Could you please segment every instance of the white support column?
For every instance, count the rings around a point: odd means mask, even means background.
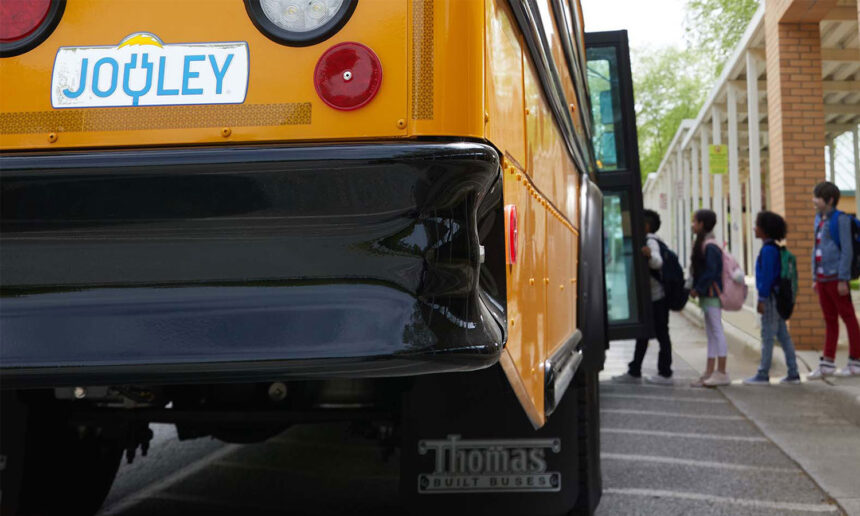
[[[691,169],[692,187],[692,210],[691,214],[699,209],[700,209],[700,190],[699,185],[701,176],[701,172],[699,158],[698,144],[693,141],[692,140],[690,148]]]
[[[836,168],[835,164],[836,156],[835,143],[833,139],[827,139],[827,145],[829,153],[829,158],[828,181],[829,181],[835,184],[836,182]]]
[[[762,178],[761,167],[761,141],[759,124],[758,67],[758,61],[749,50],[746,57],[747,69],[747,95],[748,117],[749,167],[749,186],[748,209],[752,228],[756,216],[762,209],[762,195],[761,182]],[[751,256],[757,256],[762,243],[750,232]],[[748,268],[746,272],[751,275],[753,271]]]
[[[682,240],[680,249],[682,249],[685,256],[689,253],[687,247],[690,239],[686,237],[689,234],[687,230],[689,226],[691,218],[691,197],[690,164],[687,158],[684,149],[679,149],[677,153],[682,173],[683,191],[684,191],[683,202],[683,217],[680,225],[682,229]]]
[[[742,201],[739,177],[739,154],[738,135],[737,90],[733,85],[727,85],[727,106],[729,174],[730,201],[729,208],[731,221],[729,250],[736,258],[741,259],[743,252],[742,230],[743,226],[742,213]]]
[[[706,209],[711,209],[712,204],[711,193],[711,179],[710,174],[708,130],[704,126],[701,128],[700,139],[701,160],[702,174],[702,207]]]
[[[754,224],[758,211],[752,211],[748,209],[746,217],[744,221],[744,243],[746,251],[746,264],[743,270],[747,276],[754,276],[754,257],[758,255],[755,251],[756,244],[758,241],[754,236]],[[749,204],[752,194],[752,181],[749,180],[744,183],[745,194]]]
[[[717,224],[715,228],[715,238],[721,244],[725,242],[725,231],[724,233],[725,220],[723,208],[723,177],[717,174],[713,176],[713,209],[716,213],[717,217]],[[714,145],[722,145],[721,121],[719,111],[715,106],[712,110],[712,140]]]
[[[855,191],[856,215],[860,217],[860,133],[856,126],[853,131],[853,156],[855,176]]]

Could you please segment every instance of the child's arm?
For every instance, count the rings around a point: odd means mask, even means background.
[[[694,290],[703,296],[709,296],[712,287],[722,276],[722,253],[716,245],[708,244],[705,250],[705,266],[699,278],[695,281]]]
[[[761,270],[757,270],[756,279],[759,302],[764,302],[770,297],[772,290],[777,278],[777,272],[779,269],[779,249],[772,245],[764,245],[761,250]]]
[[[647,246],[650,250],[649,267],[654,270],[659,270],[663,267],[663,262],[661,254],[659,245],[654,238],[648,238],[646,242]]]
[[[841,247],[838,274],[839,281],[849,282],[851,278],[851,264],[853,257],[853,248],[851,236],[851,218],[846,214],[839,215],[838,228]]]

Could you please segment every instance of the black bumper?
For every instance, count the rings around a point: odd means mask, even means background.
[[[304,147],[240,147],[0,156],[1,219],[0,228],[0,360],[3,386],[99,383],[212,381],[327,376],[387,376],[474,369],[495,363],[505,341],[504,240],[498,155],[492,147],[476,143],[387,143]],[[486,248],[486,262],[481,264],[481,244]]]

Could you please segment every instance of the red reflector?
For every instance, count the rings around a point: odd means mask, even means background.
[[[512,265],[517,263],[518,231],[518,221],[516,205],[510,204],[505,206],[505,218],[508,240],[506,245],[507,249],[506,264]]]
[[[382,69],[380,61],[374,52],[366,46],[356,42],[344,42],[331,47],[320,57],[314,72],[314,85],[319,96],[330,107],[340,110],[352,110],[360,108],[370,102],[378,92],[382,81]]]
[[[12,42],[20,40],[34,32],[46,18],[52,0],[2,0],[0,4],[0,42]]]

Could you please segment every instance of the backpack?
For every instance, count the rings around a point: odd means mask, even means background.
[[[851,223],[852,257],[850,274],[852,279],[856,279],[860,278],[860,221],[855,216],[836,210],[829,220],[829,231],[831,238],[840,250],[842,249],[840,239],[838,224],[838,219],[841,214],[850,217]],[[820,220],[820,215],[816,215],[816,231]]]
[[[660,271],[651,270],[652,275],[660,282],[664,289],[666,302],[670,310],[675,311],[682,311],[688,300],[690,291],[685,286],[684,272],[676,253],[669,249],[667,245],[659,239],[654,238],[659,247],[663,264]]]
[[[776,299],[777,311],[782,318],[787,320],[791,317],[795,305],[798,288],[798,281],[796,257],[784,246],[780,246],[772,242],[768,245],[773,245],[779,250],[780,262],[780,274],[774,287],[774,291]]]
[[[721,250],[723,266],[722,267],[722,282],[723,286],[722,291],[717,289],[718,296],[721,302],[722,309],[728,311],[738,311],[742,309],[748,293],[748,287],[745,282],[743,271],[733,256],[726,250],[720,247],[714,239],[710,239],[703,242],[702,247],[703,251],[709,245],[715,245]]]

